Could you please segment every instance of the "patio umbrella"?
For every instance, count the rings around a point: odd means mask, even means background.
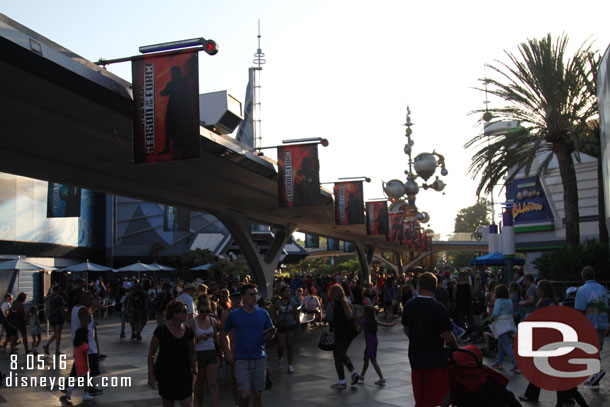
[[[176,270],[175,268],[167,266],[162,265],[157,263],[154,263],[147,266],[151,267],[153,270],[158,271],[169,271]]]
[[[142,263],[138,261],[139,262],[114,270],[116,272],[147,272],[153,271],[157,270],[149,265]]]
[[[212,265],[213,264],[204,264],[206,265],[201,265],[190,269],[190,270],[197,271],[205,271],[210,269]]]
[[[36,263],[21,259],[15,259],[0,263],[0,270],[14,270],[25,271],[48,270],[54,270],[57,268],[50,266],[45,266],[37,264]]]
[[[70,266],[57,270],[61,272],[86,272],[93,271],[91,272],[108,271],[113,270],[112,268],[101,265],[88,261]]]

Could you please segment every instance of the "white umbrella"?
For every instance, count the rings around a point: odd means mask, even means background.
[[[24,271],[47,270],[55,270],[55,267],[49,266],[45,266],[34,263],[26,260],[20,259],[15,259],[0,263],[0,270],[17,270]]]
[[[56,271],[65,272],[87,272],[91,271],[92,272],[109,271],[115,269],[101,265],[88,261],[84,262],[63,268]]]
[[[138,261],[139,262],[114,270],[116,272],[146,272],[155,271],[156,269],[146,264],[142,263]]]
[[[210,269],[212,265],[213,264],[204,264],[206,265],[201,265],[190,269],[190,270],[197,271],[205,271]]]
[[[154,263],[147,266],[151,267],[153,270],[158,271],[170,271],[175,270],[175,268],[156,263]]]

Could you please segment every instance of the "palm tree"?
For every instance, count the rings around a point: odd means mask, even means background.
[[[587,127],[587,123],[597,114],[588,90],[593,77],[587,66],[589,57],[592,53],[590,44],[584,43],[570,59],[566,54],[568,38],[564,33],[554,43],[550,34],[541,39],[529,39],[518,46],[518,55],[505,51],[508,62],[496,61],[497,65],[487,65],[501,78],[497,80],[484,78],[480,81],[491,87],[487,91],[506,102],[505,107],[488,109],[495,120],[519,120],[522,127],[506,134],[486,135],[482,134],[475,137],[466,144],[465,148],[478,147],[469,170],[473,176],[482,175],[477,191],[478,196],[482,191],[489,192],[507,175],[507,183],[522,169],[528,173],[536,159],[542,157],[542,163],[538,170],[538,175],[544,172],[554,155],[557,159],[564,192],[563,196],[565,215],[566,241],[567,245],[576,245],[580,241],[577,182],[572,153],[579,151],[579,139]],[[476,113],[488,112],[479,109]],[[476,88],[483,92],[487,89]]]

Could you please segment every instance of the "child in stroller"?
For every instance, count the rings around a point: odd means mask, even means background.
[[[494,406],[501,407],[520,407],[521,403],[515,398],[514,394],[506,389],[509,380],[503,375],[490,367],[483,365],[481,352],[475,345],[468,345],[460,348],[447,348],[450,365],[449,371],[451,398],[451,405],[455,406],[482,407]]]

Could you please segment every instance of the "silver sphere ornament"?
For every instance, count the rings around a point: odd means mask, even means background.
[[[413,165],[418,176],[426,180],[432,176],[436,170],[437,166],[437,162],[435,156],[430,153],[422,153],[415,157]]]
[[[405,144],[404,148],[404,152],[406,155],[410,155],[412,151],[412,148],[410,144]]]
[[[417,183],[412,179],[408,179],[404,187],[404,190],[407,196],[416,196],[419,191],[419,187]]]
[[[419,222],[424,223],[428,223],[430,219],[430,217],[428,213],[426,212],[421,212],[416,215],[416,218]]]
[[[382,184],[383,189],[384,193],[388,196],[388,198],[396,200],[400,198],[404,195],[405,191],[405,185],[399,180],[394,179]]]
[[[441,171],[441,175],[443,176],[447,176],[448,174],[448,170],[444,168]]]

